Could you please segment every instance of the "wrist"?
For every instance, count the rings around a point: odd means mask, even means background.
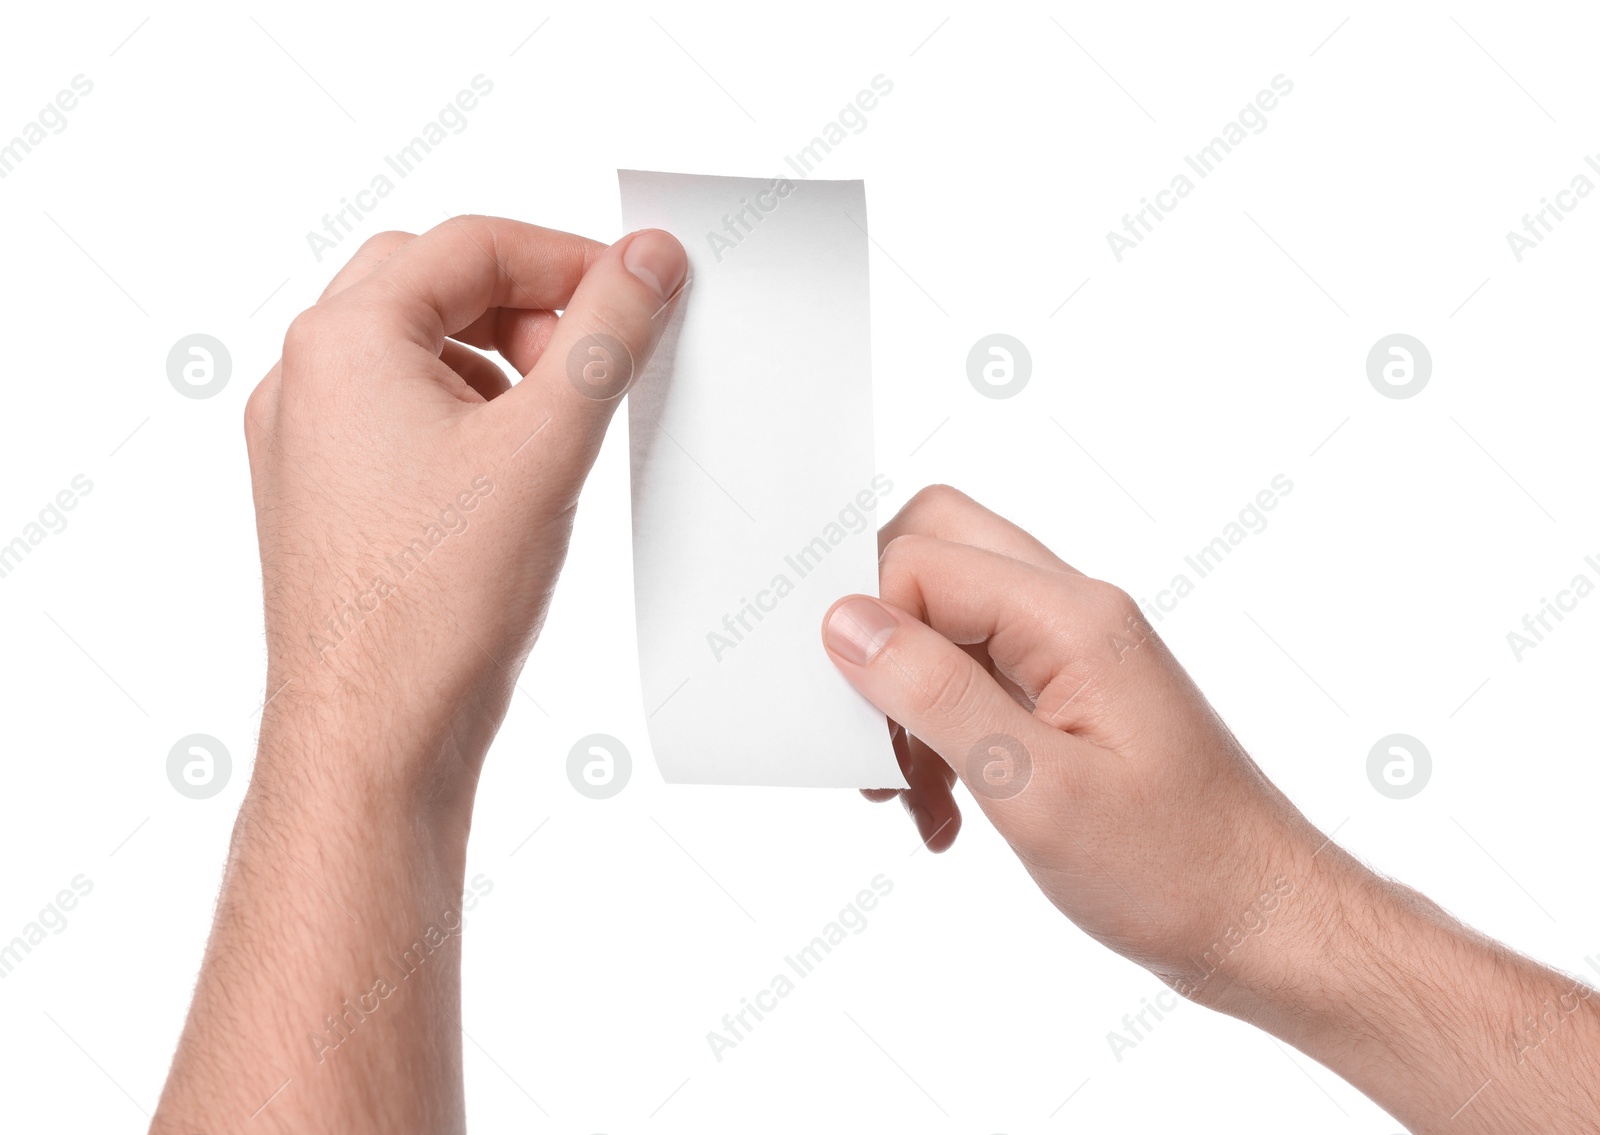
[[[1416,946],[1415,931],[1399,885],[1378,875],[1330,843],[1299,868],[1294,891],[1286,901],[1286,917],[1255,960],[1212,1006],[1298,1044],[1331,1038],[1350,1025],[1351,1011],[1364,1012],[1367,1005],[1386,1005],[1392,1013],[1396,977],[1390,948],[1399,940]]]
[[[1591,1062],[1600,1033],[1600,1015],[1586,985],[1537,964],[1460,923],[1420,893],[1375,874],[1330,844],[1309,905],[1321,909],[1318,932],[1290,941],[1274,958],[1273,978],[1258,978],[1229,1004],[1217,1006],[1284,1040],[1335,1071],[1417,1132],[1496,1132],[1508,1130],[1589,1131],[1600,1099],[1565,1090]]]
[[[510,642],[492,641],[465,631],[419,636],[416,625],[425,613],[397,610],[408,617],[397,627],[371,627],[315,654],[268,619],[267,700],[263,708],[263,736],[272,725],[289,760],[299,750],[313,760],[329,743],[350,753],[341,764],[364,760],[375,768],[353,767],[354,775],[377,774],[377,779],[404,778],[438,791],[447,782],[472,786],[507,709],[521,660]],[[446,611],[439,618],[455,621]]]
[[[1192,937],[1180,965],[1156,974],[1187,999],[1275,1032],[1269,1020],[1279,1014],[1302,1016],[1316,1013],[1324,998],[1338,998],[1337,983],[1342,980],[1338,950],[1348,949],[1348,908],[1361,906],[1364,889],[1382,881],[1307,824],[1284,837],[1258,840],[1271,850],[1240,852],[1240,859],[1253,865],[1249,882],[1235,889],[1225,922],[1209,921],[1200,937]]]
[[[244,806],[306,831],[373,830],[414,833],[440,846],[464,845],[483,753],[455,745],[449,727],[430,728],[397,720],[398,712],[388,717],[303,690],[291,696],[287,689],[263,711],[254,767]]]

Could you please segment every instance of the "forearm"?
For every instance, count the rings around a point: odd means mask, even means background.
[[[152,1129],[156,1132],[233,1131],[447,1132],[464,1127],[459,1020],[460,931],[466,833],[458,799],[440,797],[436,788],[392,777],[381,783],[360,769],[394,767],[351,751],[357,732],[279,721],[264,727],[257,772],[236,823],[226,874],[192,1007]]]
[[[1331,845],[1318,857],[1301,910],[1304,921],[1278,941],[1277,974],[1250,993],[1236,991],[1228,1010],[1281,1037],[1333,1069],[1419,1134],[1479,1135],[1529,1129],[1559,1135],[1600,1130],[1600,997],[1576,980],[1534,963],[1456,921],[1420,894],[1375,875]]]
[[[543,618],[570,536],[573,506],[626,384],[648,361],[689,268],[684,248],[667,232],[640,231],[611,246],[497,217],[457,217],[418,237],[388,231],[371,238],[286,331],[282,356],[245,402],[245,428],[261,553],[269,679],[260,746],[188,1020],[153,1127],[175,1135],[227,1131],[450,1132],[464,1127],[459,1010],[460,937],[465,848],[477,776]],[[605,384],[574,380],[572,359],[603,363]],[[515,382],[483,350],[493,348],[521,378]]]

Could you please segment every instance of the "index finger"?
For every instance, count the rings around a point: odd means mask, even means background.
[[[339,300],[375,302],[392,317],[392,330],[437,353],[444,339],[465,329],[491,308],[556,311],[566,306],[588,267],[607,246],[583,237],[504,218],[465,216],[451,218],[400,247],[370,274],[340,294]]]
[[[903,535],[920,535],[983,549],[1042,569],[1081,574],[1025,530],[981,505],[965,494],[949,486],[935,484],[920,489],[893,518],[878,531],[880,556],[896,538]]]

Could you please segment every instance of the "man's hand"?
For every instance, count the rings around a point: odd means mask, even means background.
[[[824,620],[826,650],[847,678],[891,719],[896,751],[907,774],[906,803],[930,848],[948,848],[959,819],[951,789],[958,775],[1051,901],[1089,934],[1147,968],[1186,997],[1267,1028],[1335,1069],[1420,1132],[1589,1131],[1600,1129],[1600,996],[1462,927],[1418,894],[1373,874],[1323,835],[1265,778],[1125,593],[1075,570],[1026,533],[952,489],[937,487],[919,493],[881,532],[881,600],[857,596],[839,601]]]
[[[248,400],[246,424],[265,588],[269,680],[254,774],[235,828],[227,874],[188,1021],[152,1128],[153,1132],[236,1131],[447,1132],[464,1128],[458,974],[465,847],[478,771],[541,624],[564,556],[580,489],[623,391],[651,353],[688,263],[671,235],[647,229],[610,246],[512,221],[464,216],[417,237],[395,232],[371,238],[286,335],[282,358]],[[524,377],[516,384],[474,347],[496,349]]]
[[[516,675],[541,624],[565,553],[580,489],[627,383],[649,356],[665,320],[662,311],[683,280],[687,263],[679,242],[661,231],[638,232],[609,248],[572,235],[493,218],[461,217],[418,237],[390,232],[371,238],[286,334],[282,359],[250,397],[245,422],[254,489],[266,601],[270,710],[356,716],[377,729],[365,739],[387,747],[378,769],[340,768],[342,774],[469,784],[507,705]],[[493,348],[525,377],[513,387],[498,364],[472,348]]]

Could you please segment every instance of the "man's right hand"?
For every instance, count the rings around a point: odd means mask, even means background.
[[[1426,899],[1369,871],[1316,829],[1261,772],[1124,591],[1075,570],[1022,530],[947,487],[920,492],[881,532],[880,599],[853,595],[834,605],[823,624],[826,650],[845,676],[888,716],[908,783],[906,802],[929,846],[947,847],[959,819],[951,789],[958,776],[1052,902],[1085,931],[1196,1001],[1255,1023],[1330,1065],[1417,1131],[1600,1130],[1600,1016],[1584,988],[1457,924]],[[1561,1015],[1548,1043],[1528,1044],[1528,1024],[1547,1002]]]

